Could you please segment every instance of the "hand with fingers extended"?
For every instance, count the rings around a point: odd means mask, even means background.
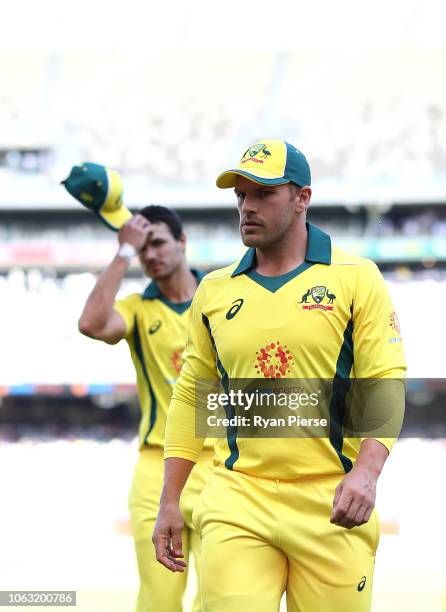
[[[184,524],[180,509],[178,503],[171,503],[167,504],[161,504],[159,512],[152,537],[152,541],[155,547],[157,561],[173,572],[184,572],[187,565],[183,559],[182,544],[182,532]]]
[[[372,513],[375,504],[377,480],[378,474],[370,468],[363,466],[354,466],[350,472],[346,475],[336,488],[333,503],[333,508],[330,520],[331,523],[350,529],[368,522]]]
[[[153,225],[143,216],[139,214],[136,214],[120,228],[118,235],[118,240],[120,245],[129,244],[133,246],[138,253],[141,252],[145,245],[149,236],[153,230]]]

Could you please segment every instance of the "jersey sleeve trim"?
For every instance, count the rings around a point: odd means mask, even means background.
[[[336,452],[346,473],[352,469],[353,463],[342,451],[344,441],[343,424],[346,412],[346,398],[351,385],[350,375],[354,362],[353,339],[353,326],[352,319],[350,319],[344,331],[343,339],[336,365],[336,372],[333,380],[332,397],[329,410],[330,416],[330,428],[329,437],[330,443]]]
[[[157,412],[157,401],[148,372],[143,353],[141,339],[139,332],[137,318],[135,315],[133,335],[133,342],[135,353],[137,357],[147,384],[151,403],[150,412],[149,427],[143,441],[144,446],[148,444],[148,438],[156,422]]]
[[[213,337],[208,317],[202,312],[202,320],[209,334],[213,348],[214,348],[216,356],[216,366],[221,378],[222,385],[226,393],[228,393],[229,388],[228,384],[229,380],[228,374],[223,365],[219,357],[215,341]],[[237,443],[237,426],[231,426],[227,428],[227,441],[230,451],[230,455],[225,461],[225,465],[227,468],[232,470],[235,463],[239,457],[239,451]],[[227,406],[225,410],[227,417],[231,418],[235,416],[235,412],[233,406]]]

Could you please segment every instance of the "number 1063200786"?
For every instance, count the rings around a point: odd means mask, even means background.
[[[76,606],[76,591],[0,591],[0,606]]]

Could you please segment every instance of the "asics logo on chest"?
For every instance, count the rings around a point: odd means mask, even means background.
[[[240,310],[243,305],[244,301],[245,300],[240,298],[240,299],[235,300],[226,314],[226,319],[229,320],[233,319],[237,314]]]
[[[160,328],[162,324],[162,322],[161,320],[157,320],[151,325],[148,331],[150,335],[151,335],[157,332]]]

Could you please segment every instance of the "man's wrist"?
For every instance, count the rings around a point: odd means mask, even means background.
[[[377,480],[381,473],[383,467],[378,464],[373,462],[367,463],[366,461],[356,460],[356,462],[354,463],[352,471],[359,472],[361,471],[366,472],[370,476]]]
[[[176,490],[174,491],[163,488],[160,498],[160,505],[167,506],[175,505],[179,505],[180,502],[181,492]]]
[[[137,250],[132,244],[124,242],[120,246],[118,252],[118,256],[128,261],[129,262],[138,254]]]
[[[372,473],[377,478],[379,477],[385,462],[389,454],[389,452],[385,445],[375,439],[371,438],[362,440],[359,453],[355,463],[354,467],[358,469],[365,469],[370,473]]]

